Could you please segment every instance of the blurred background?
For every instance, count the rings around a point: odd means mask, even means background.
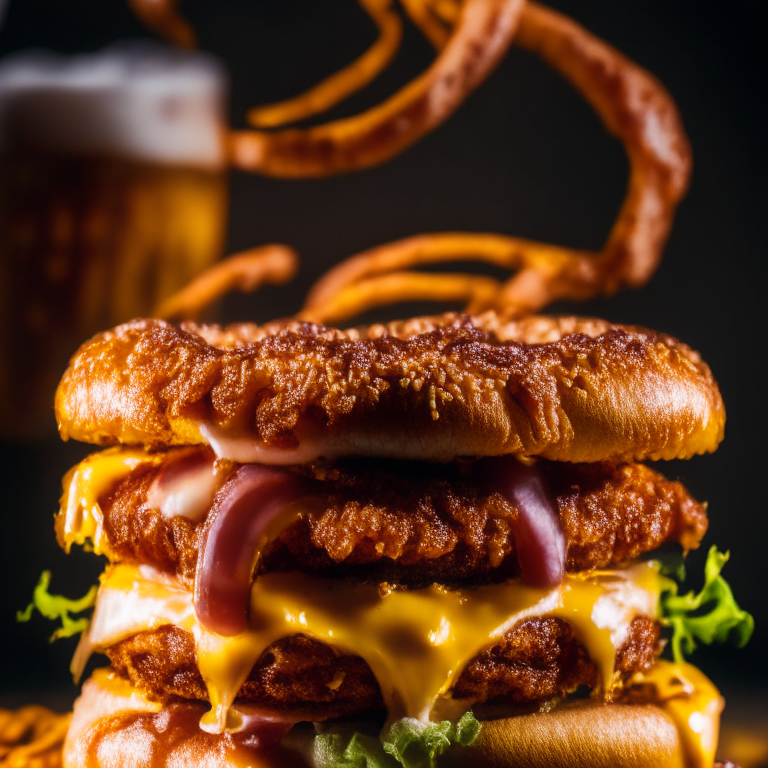
[[[112,169],[72,166],[60,158],[40,169],[34,135],[18,122],[0,169],[0,334],[2,413],[2,527],[0,538],[1,706],[39,700],[67,707],[76,691],[66,672],[75,641],[46,642],[52,628],[42,618],[16,625],[13,614],[25,606],[42,569],[53,570],[52,590],[78,597],[94,582],[102,566],[94,556],[75,551],[68,558],[56,547],[52,523],[63,474],[90,449],[58,441],[49,392],[82,337],[124,318],[109,314],[118,295],[123,314],[147,314],[157,297],[158,270],[171,270],[164,289],[227,252],[280,241],[299,249],[301,274],[288,286],[266,288],[252,296],[231,295],[218,307],[217,319],[263,321],[298,311],[307,288],[331,265],[364,248],[420,232],[447,230],[494,231],[577,247],[600,248],[624,196],[628,166],[620,143],[607,135],[587,104],[557,75],[532,56],[513,48],[500,67],[447,123],[383,167],[324,180],[283,181],[223,170],[213,149],[204,164],[180,157],[176,177],[158,182],[144,157],[141,172],[130,169],[137,155],[131,148]],[[765,93],[761,53],[768,6],[758,0],[736,0],[726,6],[700,0],[555,0],[551,2],[658,76],[677,100],[694,149],[693,187],[680,207],[662,265],[647,288],[588,303],[553,308],[649,326],[678,337],[700,351],[720,383],[728,412],[726,440],[716,454],[664,465],[661,471],[681,479],[696,497],[709,502],[710,530],[705,543],[732,550],[725,574],[742,606],[754,614],[757,626],[751,644],[739,652],[729,647],[702,650],[694,659],[729,694],[740,723],[754,722],[767,733],[768,667],[768,590],[762,448],[766,432],[763,286],[757,275],[766,252],[764,229],[766,194]],[[362,53],[376,37],[375,27],[354,0],[184,0],[183,11],[198,32],[200,47],[221,63],[204,60],[208,115],[240,128],[248,107],[296,95]],[[36,47],[64,54],[95,52],[122,40],[156,39],[131,14],[124,0],[0,0],[0,68],[10,55]],[[142,246],[143,272],[130,281],[92,269],[93,291],[53,301],[40,287],[62,237],[57,201],[77,198],[73,216],[92,223],[96,234],[83,245],[80,259],[102,265],[102,253],[132,230],[131,217],[145,187],[156,191],[153,208],[163,212],[159,242],[147,235]],[[435,54],[415,28],[406,25],[405,41],[394,63],[372,85],[321,119],[352,114],[383,99],[426,67]],[[21,282],[6,269],[13,244],[35,235],[41,264]],[[447,307],[405,305],[369,314],[367,320]],[[182,210],[178,221],[194,221],[205,234],[185,241],[172,212]],[[700,587],[704,551],[690,555],[691,587]],[[201,97],[192,93],[168,119],[184,122],[186,106],[193,116]],[[129,125],[144,105],[139,98],[115,117]],[[31,303],[46,307],[46,313],[28,320]],[[55,154],[63,139],[55,134],[46,152]]]

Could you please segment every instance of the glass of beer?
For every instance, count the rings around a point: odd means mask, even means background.
[[[154,307],[221,256],[226,222],[227,182],[224,153],[226,76],[215,60],[203,54],[175,51],[152,43],[109,48],[98,54],[67,58],[38,52],[12,56],[0,63],[0,436],[9,437],[35,436],[41,423],[53,427],[51,410],[53,391],[69,357],[83,340],[100,330],[135,317],[152,315]]]

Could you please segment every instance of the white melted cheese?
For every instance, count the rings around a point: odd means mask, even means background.
[[[225,459],[242,464],[255,463],[277,466],[304,464],[313,461],[322,455],[329,458],[338,454],[330,436],[314,437],[308,432],[303,432],[299,427],[294,431],[299,444],[291,449],[271,446],[252,436],[233,436],[225,429],[208,422],[201,422],[197,425],[201,438],[212,448],[218,459]]]
[[[181,474],[177,477],[162,483],[156,479],[150,487],[147,497],[147,504],[152,508],[158,509],[165,520],[178,516],[185,517],[194,522],[199,522],[211,508],[215,494],[220,484],[215,466],[212,462]]]
[[[221,637],[203,627],[195,616],[192,593],[174,578],[162,575],[147,567],[113,565],[103,576],[93,620],[76,655],[76,666],[82,666],[92,651],[105,648],[136,633],[174,624],[193,633],[199,669],[208,687],[212,708],[202,723],[207,730],[226,731],[231,704],[256,661],[267,647],[278,639],[301,633],[332,645],[340,651],[361,656],[370,666],[380,685],[391,721],[406,717],[429,720],[436,705],[447,696],[467,661],[495,642],[518,621],[531,616],[556,616],[569,622],[599,669],[602,693],[613,686],[615,650],[623,643],[629,622],[639,613],[654,616],[659,594],[659,575],[651,563],[626,569],[568,576],[556,589],[531,588],[516,582],[450,591],[433,586],[423,589],[382,592],[375,585],[353,584],[294,573],[265,574],[256,581],[252,590],[249,630],[235,637]],[[453,702],[454,713],[457,705],[468,709],[472,702]]]

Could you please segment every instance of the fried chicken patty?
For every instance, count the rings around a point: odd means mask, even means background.
[[[594,688],[598,680],[596,667],[568,622],[558,618],[533,617],[519,622],[495,645],[477,655],[465,668],[453,689],[454,698],[471,699],[473,703],[503,704],[526,706],[567,696],[582,686]],[[365,661],[359,657],[343,654],[323,643],[301,634],[274,642],[259,658],[239,692],[236,702],[277,710],[289,710],[300,718],[319,720],[365,715],[384,711],[384,704],[377,681]],[[193,638],[189,632],[174,626],[166,626],[153,631],[143,632],[108,648],[106,652],[114,669],[152,698],[208,700],[208,691],[196,665]],[[658,621],[645,616],[638,616],[630,623],[628,638],[616,652],[616,669],[622,682],[650,667],[660,650]]]
[[[187,324],[180,328],[159,320],[137,320],[93,337],[74,355],[56,393],[56,413],[61,436],[102,445],[141,444],[157,448],[175,445],[216,444],[211,429],[226,438],[245,439],[252,449],[274,451],[300,464],[322,456],[366,456],[445,461],[461,456],[522,455],[577,462],[684,458],[714,449],[722,438],[725,414],[721,396],[710,371],[696,352],[669,336],[644,329],[573,317],[532,317],[514,321],[492,311],[476,317],[454,314],[342,331],[299,322],[233,328]]]
[[[263,554],[259,571],[294,570],[325,576],[343,576],[417,587],[431,583],[470,583],[504,579],[520,575],[512,526],[517,510],[501,494],[485,489],[477,479],[477,464],[468,461],[447,466],[400,463],[382,468],[380,463],[356,461],[295,470],[316,477],[314,499],[300,519],[282,532]],[[541,461],[542,471],[556,505],[567,546],[566,568],[571,572],[620,566],[668,541],[679,542],[685,550],[697,547],[707,528],[706,510],[679,484],[640,464],[602,464],[578,465]],[[165,518],[147,503],[149,489],[163,467],[141,466],[100,500],[110,560],[152,565],[192,583],[206,518],[197,524],[184,517]],[[60,515],[57,527],[62,542]]]

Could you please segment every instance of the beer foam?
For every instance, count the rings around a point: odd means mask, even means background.
[[[0,62],[0,150],[22,144],[55,151],[105,155],[165,164],[220,167],[224,164],[225,108],[228,87],[225,69],[215,58],[198,52],[179,51],[156,43],[136,42],[112,46],[96,54],[63,56],[39,50],[9,56]]]

